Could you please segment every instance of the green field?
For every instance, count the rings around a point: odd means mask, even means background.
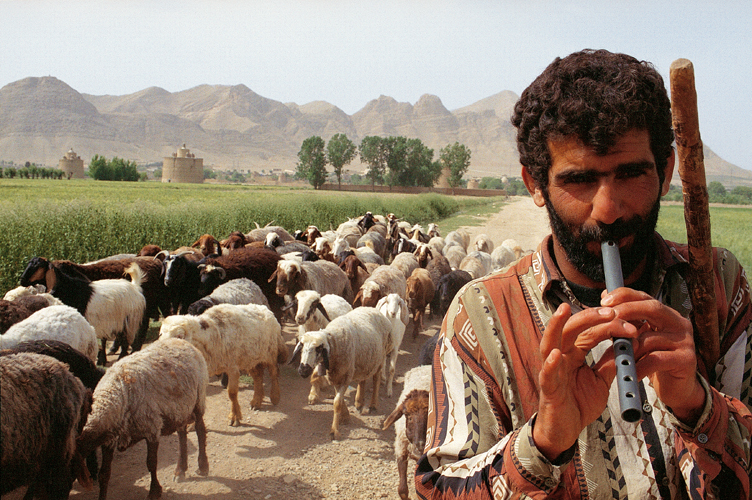
[[[0,246],[0,292],[15,287],[24,267],[31,257],[38,255],[53,259],[67,259],[77,262],[85,262],[120,253],[135,253],[146,244],[156,244],[167,250],[191,244],[202,234],[208,233],[222,239],[236,229],[246,233],[258,226],[270,223],[282,226],[291,232],[314,224],[323,230],[335,228],[349,217],[359,216],[368,211],[383,214],[392,212],[410,222],[423,224],[444,220],[465,210],[480,212],[491,203],[499,203],[499,198],[452,197],[435,194],[411,195],[356,193],[232,185],[204,185],[112,182],[84,180],[74,181],[3,179],[0,183],[0,232],[7,235]]]
[[[747,272],[752,268],[752,208],[744,206],[734,207],[710,207],[711,238],[713,246],[725,247],[735,254]],[[658,230],[666,239],[683,243],[687,243],[686,229],[682,205],[663,205],[661,209],[658,225]]]

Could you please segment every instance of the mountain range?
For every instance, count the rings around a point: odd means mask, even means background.
[[[413,105],[381,95],[350,116],[329,102],[317,101],[301,105],[281,102],[258,95],[246,86],[204,85],[173,93],[158,87],[151,87],[135,93],[121,96],[81,94],[56,77],[30,77],[5,85],[0,90],[0,160],[22,163],[27,161],[54,166],[71,147],[87,163],[96,154],[108,157],[116,156],[141,163],[155,163],[173,154],[183,143],[208,166],[224,170],[253,171],[278,169],[294,170],[300,145],[308,136],[317,135],[327,140],[336,133],[345,133],[356,145],[368,135],[417,137],[433,150],[436,159],[441,148],[458,140],[472,151],[469,176],[518,176],[520,169],[515,141],[515,131],[509,120],[517,95],[510,91],[503,91],[468,106],[449,111],[438,96],[425,94]],[[705,163],[707,180],[720,180],[725,186],[752,185],[752,172],[726,162],[705,146]],[[363,170],[357,159],[350,167],[353,171]]]

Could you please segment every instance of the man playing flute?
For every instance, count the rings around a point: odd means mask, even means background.
[[[587,498],[591,499],[700,498],[750,498],[751,371],[752,308],[747,277],[735,257],[722,247],[713,250],[721,356],[709,374],[698,363],[685,276],[689,262],[686,246],[668,241],[655,232],[661,196],[668,191],[675,164],[670,100],[661,77],[651,65],[624,54],[587,50],[554,61],[523,93],[513,113],[524,181],[536,205],[547,209],[552,230],[535,251],[503,270],[469,283],[457,296],[445,317],[434,361],[426,450],[416,469],[416,490],[422,498]],[[632,424],[621,419],[612,338],[632,338],[643,416]],[[625,287],[606,292],[600,243],[609,239],[619,246]]]

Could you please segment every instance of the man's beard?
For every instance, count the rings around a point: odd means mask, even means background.
[[[578,226],[566,223],[555,210],[547,195],[545,201],[553,233],[565,252],[570,263],[580,272],[595,282],[604,283],[605,279],[602,259],[601,255],[590,252],[587,247],[588,242],[595,242],[599,244],[605,241],[618,241],[626,236],[635,235],[632,244],[628,247],[620,248],[620,254],[623,274],[625,278],[631,275],[644,259],[652,247],[653,237],[658,218],[660,207],[660,197],[657,198],[650,211],[645,217],[637,215],[627,221],[617,221],[609,225],[587,226]]]

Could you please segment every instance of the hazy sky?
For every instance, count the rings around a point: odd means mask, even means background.
[[[81,93],[124,95],[156,85],[174,93],[205,83],[227,85],[243,84],[266,98],[302,104],[317,100],[329,101],[351,115],[382,94],[413,104],[425,93],[437,95],[451,111],[507,89],[519,94],[554,58],[585,48],[607,48],[653,62],[666,81],[671,62],[683,56],[694,63],[702,140],[724,159],[752,171],[752,99],[749,94],[752,77],[752,2],[745,0],[510,1],[381,0],[235,1],[150,1],[0,0],[0,86],[30,76],[55,76]]]

